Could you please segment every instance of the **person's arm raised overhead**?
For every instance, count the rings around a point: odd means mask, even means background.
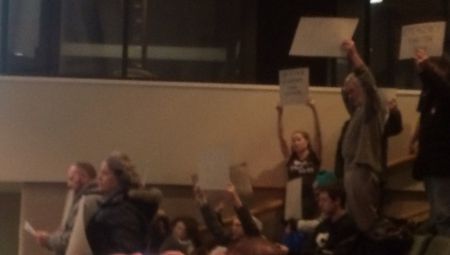
[[[418,69],[419,74],[423,82],[422,84],[425,89],[430,89],[434,91],[439,94],[443,94],[450,95],[449,75],[450,69],[450,64],[449,60],[443,57],[439,59],[435,59],[431,60],[428,55],[426,51],[422,49],[417,49],[415,53],[415,62]]]
[[[375,114],[384,112],[385,110],[377,91],[376,81],[372,73],[363,60],[357,50],[353,40],[345,40],[342,44],[342,49],[347,53],[347,57],[353,68],[354,78],[359,85],[362,90],[360,93],[358,88],[354,89],[353,94],[349,96],[353,99],[353,105],[358,105],[363,106],[366,110],[366,115],[369,120]],[[348,81],[346,79],[346,83],[353,83]]]
[[[288,144],[284,137],[283,115],[283,106],[280,104],[279,103],[276,107],[277,113],[277,133],[279,141],[280,147],[280,149],[285,159],[289,158],[289,153],[290,153],[289,149]]]
[[[226,233],[216,213],[210,206],[208,203],[206,194],[205,193],[198,184],[198,176],[192,176],[194,197],[198,204],[199,204],[201,213],[204,221],[208,229],[214,237],[214,239],[222,245],[226,245],[230,242],[230,238]]]
[[[322,155],[322,140],[320,122],[317,110],[315,105],[315,101],[313,99],[309,99],[307,102],[308,107],[310,107],[312,111],[314,120],[314,141],[312,144],[313,149],[315,153],[319,160],[320,161],[321,161]]]
[[[238,218],[242,225],[244,232],[247,236],[260,236],[261,232],[253,218],[249,210],[242,202],[239,195],[236,190],[234,185],[230,183],[227,188],[226,192],[234,207]]]

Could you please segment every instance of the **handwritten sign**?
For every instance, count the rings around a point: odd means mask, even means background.
[[[309,82],[309,68],[298,68],[296,69],[288,69],[279,71],[280,97],[280,101],[282,105],[297,104],[301,104],[306,102],[308,98]]]
[[[354,18],[336,18],[314,17],[302,17],[298,25],[290,50],[289,55],[302,56],[333,57],[344,57],[346,53],[341,50],[342,42],[347,39],[351,39],[358,23],[358,19]]]
[[[423,49],[427,52],[429,56],[441,56],[443,52],[443,47],[445,32],[446,22],[428,22],[428,23],[424,23],[408,25],[402,27],[400,48],[399,57],[400,60],[414,58],[416,49]]]

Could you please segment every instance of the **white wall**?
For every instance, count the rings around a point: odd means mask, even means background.
[[[232,163],[247,162],[249,172],[260,186],[283,186],[283,171],[280,165],[282,159],[276,136],[276,115],[275,106],[278,100],[278,90],[277,86],[153,82],[71,79],[0,77],[0,166],[0,181],[25,182],[60,182],[64,180],[65,168],[70,162],[81,159],[92,161],[97,165],[112,150],[117,149],[127,152],[135,161],[139,171],[152,183],[188,184],[190,180],[189,175],[196,169],[197,159],[202,151],[217,145],[228,145],[232,150]],[[335,146],[343,121],[348,118],[341,101],[339,88],[316,88],[312,87],[312,96],[316,102],[321,121],[324,147],[323,168],[333,168]],[[396,158],[406,154],[406,143],[416,118],[417,91],[399,91],[398,100],[404,119],[405,131],[399,136],[392,139],[390,156]],[[285,109],[286,137],[294,129],[312,130],[312,115],[306,106],[293,106]]]
[[[112,149],[119,149],[129,153],[149,183],[189,184],[189,174],[196,169],[196,159],[201,152],[217,144],[228,145],[232,148],[232,163],[248,162],[246,167],[259,186],[283,186],[283,171],[276,133],[276,115],[275,106],[278,100],[278,90],[276,86],[207,84],[66,79],[0,77],[0,182],[25,182],[22,189],[20,220],[30,220],[36,227],[51,230],[57,227],[60,220],[65,188],[61,183],[65,178],[65,169],[70,162],[81,159],[92,161],[97,165]],[[321,121],[324,147],[323,167],[332,169],[336,143],[343,121],[348,118],[341,101],[339,89],[312,87],[312,96],[316,102]],[[416,118],[417,91],[399,91],[398,100],[404,119],[405,131],[390,141],[390,158],[394,159],[406,155],[407,142]],[[292,106],[285,110],[286,137],[294,129],[312,130],[312,115],[306,106]],[[184,207],[183,212],[196,212],[190,203],[190,194],[173,192],[165,195],[170,198],[164,206],[169,210],[175,205]],[[44,254],[44,249],[39,248],[31,238],[20,231],[20,254]]]

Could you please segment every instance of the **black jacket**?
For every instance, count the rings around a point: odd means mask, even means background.
[[[141,191],[132,190],[128,192],[119,191],[106,198],[89,222],[86,231],[87,238],[94,255],[104,255],[121,252],[125,253],[144,252],[148,244],[148,229],[150,222],[157,211],[160,198],[160,192],[153,190],[154,191],[139,190]]]
[[[441,68],[438,61],[426,60],[421,64],[422,70],[420,74],[423,86],[419,101],[418,110],[420,112],[419,133],[419,146],[418,153],[413,172],[415,178],[420,179],[425,176],[446,177],[450,177],[450,96],[449,71]]]

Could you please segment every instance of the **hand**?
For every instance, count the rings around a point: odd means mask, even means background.
[[[228,196],[231,200],[234,206],[240,208],[238,207],[242,207],[242,203],[240,199],[239,195],[236,190],[234,185],[231,183],[230,182],[227,186],[226,192]]]
[[[227,188],[226,186],[226,191],[230,197],[236,196],[237,194],[235,187],[232,183],[228,183]]]
[[[356,49],[354,41],[350,39],[346,39],[348,40],[344,40],[341,45],[342,50],[343,50],[347,53],[352,53],[356,51]]]
[[[203,205],[207,204],[207,198],[205,193],[200,187],[198,184],[198,176],[197,174],[193,174],[191,175],[191,179],[193,186],[193,192],[195,200],[201,205]]]
[[[420,64],[421,63],[429,58],[428,54],[425,49],[419,48],[415,50],[415,58],[416,64]]]
[[[35,237],[36,241],[39,245],[44,247],[48,247],[49,243],[48,244],[49,238],[49,233],[46,231],[36,231],[36,233]]]
[[[283,113],[283,105],[282,107],[281,103],[278,103],[276,107],[276,108],[278,115],[282,115]]]
[[[193,191],[194,193],[194,197],[195,199],[201,206],[207,204],[207,198],[205,193],[198,185],[194,185]]]
[[[398,108],[398,106],[397,102],[395,98],[392,99],[391,99],[387,102],[387,106],[389,110],[393,110]]]
[[[315,100],[311,98],[308,98],[307,103],[306,101],[306,105],[310,107],[311,108],[315,108]]]

